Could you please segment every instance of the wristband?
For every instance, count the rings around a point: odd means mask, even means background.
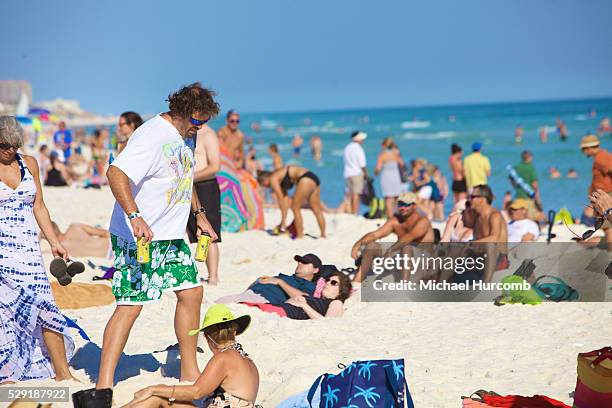
[[[134,220],[133,219],[141,217],[141,215],[140,213],[136,211],[137,212],[133,212],[128,215],[128,217],[130,220]]]
[[[170,397],[168,399],[168,405],[173,405],[176,400],[176,398],[174,398],[175,388],[174,384],[172,387],[172,391]]]
[[[206,211],[204,207],[201,207],[192,213],[194,214],[192,215],[196,216],[201,213],[206,214]]]

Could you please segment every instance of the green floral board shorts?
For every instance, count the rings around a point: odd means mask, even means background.
[[[191,256],[190,248],[183,239],[152,241],[149,246],[150,262],[146,264],[137,263],[136,252],[136,244],[133,239],[129,240],[111,234],[112,247],[115,259],[114,263],[115,269],[112,282],[112,290],[118,305],[138,305],[160,300],[163,292],[168,290],[175,291],[201,286],[198,277],[197,269]]]

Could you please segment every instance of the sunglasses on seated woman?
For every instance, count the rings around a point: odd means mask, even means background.
[[[332,278],[326,278],[325,281],[326,283],[330,283],[333,286],[338,286],[340,282],[338,281],[340,280],[332,280]]]
[[[596,220],[594,224],[594,229],[591,229],[584,232],[582,236],[582,240],[584,240],[588,239],[598,230],[602,227],[605,221],[606,220],[602,217],[601,217],[597,219]]]

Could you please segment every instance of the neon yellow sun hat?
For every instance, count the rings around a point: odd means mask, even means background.
[[[189,336],[194,336],[205,329],[217,324],[226,323],[234,321],[238,324],[238,328],[236,332],[236,335],[242,334],[249,326],[251,321],[250,315],[245,315],[235,318],[229,308],[223,304],[217,304],[210,307],[207,311],[200,327],[196,329],[189,331]]]

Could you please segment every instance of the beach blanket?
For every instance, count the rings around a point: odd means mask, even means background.
[[[217,179],[221,194],[221,215],[222,221],[221,230],[224,232],[237,232],[257,228],[263,228],[264,224],[263,211],[263,200],[258,192],[258,185],[256,179],[244,169],[238,169],[226,151],[222,148],[220,154],[220,170],[217,174]]]
[[[473,393],[471,397],[463,397],[463,408],[489,407],[512,408],[524,407],[533,408],[572,408],[562,402],[543,395],[536,395],[529,397],[517,395],[509,395],[503,396],[491,391],[479,390]]]
[[[80,309],[111,304],[116,301],[113,294],[110,286],[103,284],[90,284],[73,282],[67,286],[62,286],[56,281],[50,283],[53,296],[57,305],[61,309]]]

